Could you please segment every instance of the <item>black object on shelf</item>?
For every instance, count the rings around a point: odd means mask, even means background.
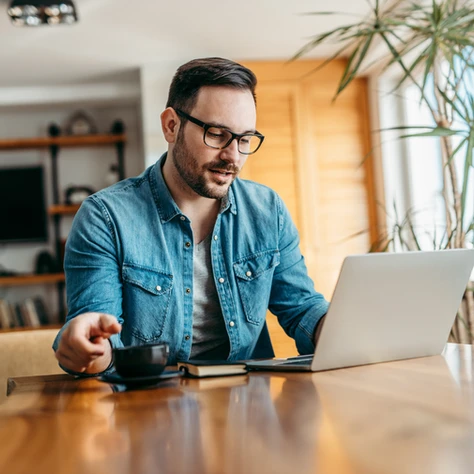
[[[35,272],[37,274],[44,274],[55,273],[59,271],[57,260],[53,256],[50,252],[46,251],[41,251],[38,255],[36,259]]]
[[[19,273],[14,271],[4,268],[6,267],[0,266],[0,277],[6,277],[17,276],[18,274]]]
[[[54,137],[60,136],[61,132],[61,131],[60,127],[56,124],[55,123],[51,123],[48,128],[48,132],[49,136]]]
[[[125,131],[125,126],[122,120],[115,120],[113,124],[112,123],[111,133],[116,135],[123,134]]]

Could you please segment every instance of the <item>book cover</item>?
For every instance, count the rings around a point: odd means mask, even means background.
[[[13,322],[14,322],[13,326],[16,327],[21,327],[25,326],[22,315],[21,307],[20,303],[12,303],[11,309],[12,309]]]
[[[38,296],[34,296],[36,297],[33,297],[33,302],[35,306],[37,314],[39,318],[41,325],[46,325],[50,324],[50,320],[48,312],[44,301],[42,297]]]
[[[33,326],[28,309],[24,301],[18,304],[19,311],[19,315],[22,321],[22,326],[27,327],[31,327]]]
[[[36,308],[34,302],[32,298],[27,298],[24,302],[24,307],[28,316],[28,319],[31,327],[38,327],[41,325],[39,317],[37,313]]]
[[[6,313],[8,317],[10,325],[9,327],[11,328],[15,327],[16,323],[14,313],[14,308],[13,304],[7,301],[5,301],[6,305],[5,307]]]
[[[5,319],[8,320],[8,326],[5,328],[13,328],[17,326],[15,311],[14,305],[6,300],[3,300],[3,310]]]
[[[5,300],[1,299],[0,300],[0,328],[5,329],[6,329],[10,328],[11,324],[9,317],[9,311],[8,304]]]
[[[189,377],[211,377],[227,375],[237,375],[246,374],[248,371],[245,362],[241,361],[230,361],[232,362],[215,360],[191,360],[187,361],[182,361],[177,363],[178,369],[184,371]]]

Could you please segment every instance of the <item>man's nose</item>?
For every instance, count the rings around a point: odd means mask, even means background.
[[[241,155],[238,150],[238,139],[236,138],[231,141],[231,142],[227,147],[221,150],[221,159],[227,162],[236,164],[240,161]]]

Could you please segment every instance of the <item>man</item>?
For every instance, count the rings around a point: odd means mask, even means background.
[[[275,314],[284,330],[295,339],[300,353],[312,353],[317,336],[316,328],[328,309],[328,303],[314,288],[299,250],[298,233],[285,206],[276,193],[264,186],[237,177],[248,158],[261,146],[264,137],[256,131],[255,76],[249,69],[221,57],[193,60],[179,68],[170,87],[167,107],[161,115],[163,134],[169,145],[167,154],[138,177],[127,179],[88,198],[82,205],[75,219],[66,247],[65,264],[69,315],[53,346],[60,365],[70,372],[95,374],[111,368],[113,346],[166,342],[170,345],[169,363],[192,358],[233,360],[272,355],[265,323],[267,308]]]

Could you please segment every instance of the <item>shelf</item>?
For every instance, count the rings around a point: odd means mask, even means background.
[[[104,146],[119,143],[126,143],[126,134],[94,134],[96,135],[72,136],[46,137],[7,139],[0,139],[0,150],[19,150],[39,148],[47,148],[54,145],[65,147],[71,147]]]
[[[5,276],[0,277],[0,286],[23,286],[39,284],[50,284],[57,283],[65,281],[65,277],[64,273],[55,273],[53,274],[31,274],[3,277]]]
[[[59,324],[46,324],[48,325],[32,326],[26,326],[7,328],[1,328],[0,330],[0,334],[2,333],[19,332],[23,331],[40,330],[57,329],[57,330],[61,329],[62,326]]]
[[[71,215],[75,214],[78,210],[80,206],[80,204],[76,204],[72,205],[53,205],[48,208],[48,214],[51,215]]]

